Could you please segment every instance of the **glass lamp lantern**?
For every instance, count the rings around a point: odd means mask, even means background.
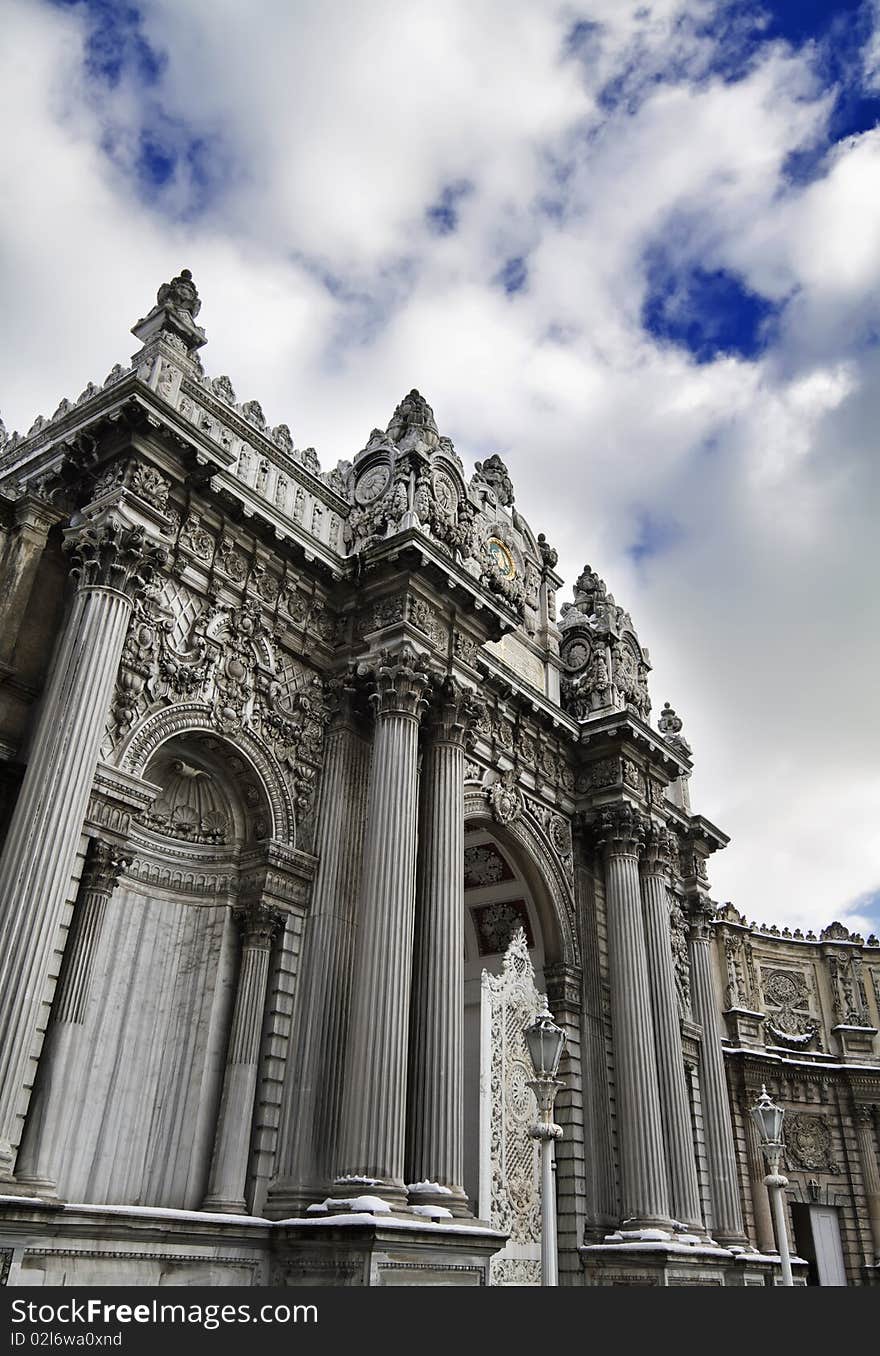
[[[762,1084],[761,1095],[750,1113],[757,1130],[763,1147],[779,1146],[783,1145],[783,1126],[785,1113],[784,1109],[775,1104],[767,1092],[766,1087]]]
[[[524,1035],[536,1078],[537,1080],[555,1080],[566,1040],[565,1032],[555,1023],[549,1011],[545,1009],[542,1013],[538,1014],[533,1023],[524,1030]]]

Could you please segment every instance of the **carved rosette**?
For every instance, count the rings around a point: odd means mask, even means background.
[[[404,648],[395,654],[386,654],[380,657],[373,672],[374,690],[370,696],[377,718],[396,715],[419,721],[427,707],[426,694],[430,679],[429,671],[424,660],[413,651]]]
[[[100,587],[113,589],[134,600],[146,590],[167,559],[167,551],[151,539],[142,527],[128,527],[112,518],[99,525],[90,525],[69,531],[63,547],[70,555],[71,572],[81,590]]]
[[[607,855],[622,855],[639,856],[644,846],[648,825],[646,818],[638,809],[627,802],[620,803],[602,808],[593,824],[593,839],[596,847]]]
[[[246,903],[233,908],[233,917],[239,931],[243,947],[258,950],[269,950],[284,924],[284,915],[280,910],[262,903]]]
[[[134,859],[132,854],[124,851],[115,845],[109,844],[99,839],[93,839],[88,857],[83,872],[81,884],[82,891],[92,891],[104,894],[109,898],[116,886],[120,877]]]

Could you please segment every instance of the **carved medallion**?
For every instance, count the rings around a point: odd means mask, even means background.
[[[380,465],[368,470],[358,481],[355,490],[355,498],[358,503],[363,505],[371,503],[380,497],[387,489],[390,479],[390,469],[384,465]]]
[[[832,1157],[832,1135],[827,1120],[820,1116],[803,1113],[790,1113],[785,1117],[784,1134],[787,1156],[791,1166],[810,1170],[837,1173],[840,1169]]]

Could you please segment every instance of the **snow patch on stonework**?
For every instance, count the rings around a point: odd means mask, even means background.
[[[447,1186],[428,1181],[423,1181],[417,1183],[409,1184],[406,1188],[409,1193],[413,1194],[426,1193],[447,1195],[453,1195],[452,1190]]]

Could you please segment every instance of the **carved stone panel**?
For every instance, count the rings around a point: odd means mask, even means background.
[[[534,1097],[528,1085],[532,1071],[523,1032],[546,1001],[537,990],[525,932],[518,929],[504,956],[501,973],[495,976],[482,972],[481,1113],[480,1142],[480,1216],[510,1235],[507,1244],[490,1263],[490,1285],[541,1285],[540,1249],[541,1217],[539,1146],[528,1132],[536,1117]]]

